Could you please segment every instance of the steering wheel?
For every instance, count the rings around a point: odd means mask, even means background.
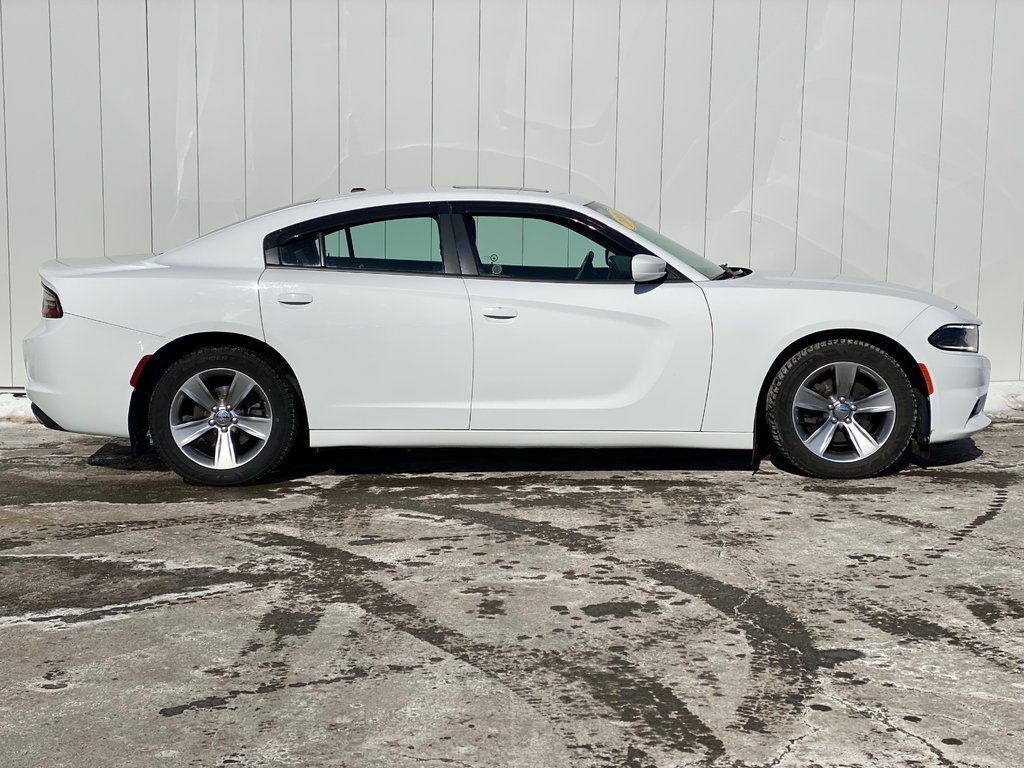
[[[595,255],[593,249],[587,253],[573,280],[582,280],[593,271],[593,263]]]

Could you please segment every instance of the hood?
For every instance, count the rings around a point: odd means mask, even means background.
[[[927,292],[899,285],[877,281],[847,279],[843,277],[823,278],[797,277],[758,271],[738,281],[753,287],[798,290],[821,291],[837,293],[851,293],[889,297],[913,301],[929,306],[935,306],[950,311],[957,310],[957,304]]]

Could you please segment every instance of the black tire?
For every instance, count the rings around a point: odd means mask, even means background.
[[[908,450],[916,419],[916,401],[912,385],[905,371],[891,355],[874,345],[858,340],[838,339],[815,343],[793,355],[776,371],[766,397],[766,419],[774,445],[783,458],[799,470],[816,477],[853,479],[875,476],[892,467]]]
[[[284,373],[276,364],[247,349],[232,347],[210,347],[191,352],[173,363],[160,378],[150,399],[149,422],[153,443],[165,462],[187,482],[200,485],[227,486],[253,483],[280,466],[288,456],[296,442],[299,419],[296,393]],[[233,395],[245,391],[238,403],[227,402]]]

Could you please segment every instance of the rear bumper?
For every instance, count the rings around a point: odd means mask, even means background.
[[[128,411],[132,390],[130,379],[140,358],[157,350],[164,341],[161,337],[66,314],[61,319],[43,319],[23,342],[27,376],[26,391],[34,406],[33,411],[42,423],[52,428],[81,433],[124,437],[128,437]]]
[[[39,423],[48,428],[57,431],[67,431],[54,420],[50,417],[37,405],[34,402],[31,406],[31,411]]]

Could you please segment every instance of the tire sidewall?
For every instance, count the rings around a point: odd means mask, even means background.
[[[150,401],[149,422],[154,445],[167,464],[188,482],[204,485],[239,485],[253,482],[274,469],[285,459],[294,442],[297,422],[295,400],[289,383],[280,368],[248,350],[229,348],[211,348],[189,353],[171,365],[159,379]],[[169,418],[174,397],[184,382],[196,374],[215,368],[223,368],[238,371],[250,377],[262,388],[268,399],[272,413],[271,435],[256,457],[238,467],[228,470],[216,470],[198,464],[187,457],[176,444],[171,433]]]
[[[850,340],[820,342],[800,351],[786,362],[777,373],[770,389],[766,412],[773,440],[784,456],[797,468],[812,475],[831,478],[865,478],[882,473],[901,458],[909,446],[916,419],[916,402],[911,384],[904,370],[894,358],[881,349],[865,342]],[[799,388],[808,376],[818,369],[839,362],[852,362],[870,368],[880,376],[893,394],[896,405],[895,423],[889,437],[878,451],[866,458],[851,462],[835,462],[816,455],[806,448],[793,422],[793,404]]]

